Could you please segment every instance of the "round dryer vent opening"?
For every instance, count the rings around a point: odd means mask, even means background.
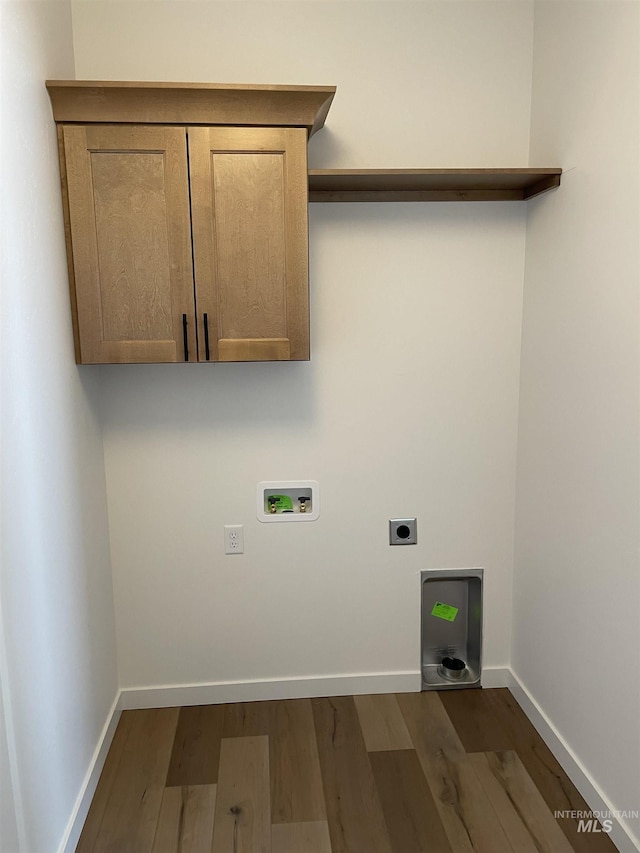
[[[448,679],[453,680],[460,679],[466,670],[466,663],[459,658],[445,657],[438,668],[439,674]]]

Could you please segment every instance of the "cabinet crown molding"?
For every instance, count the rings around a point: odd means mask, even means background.
[[[251,126],[305,127],[309,137],[322,127],[336,91],[336,86],[305,86],[156,82],[48,80],[46,86],[51,100],[55,122],[100,123],[170,124]]]

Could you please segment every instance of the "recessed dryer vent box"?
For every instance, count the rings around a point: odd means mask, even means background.
[[[319,486],[318,482],[314,480],[304,480],[302,481],[284,481],[260,482],[257,487],[257,517],[259,521],[267,523],[274,522],[296,522],[313,521],[318,518],[320,509]]]
[[[458,570],[434,570],[421,572],[421,591],[422,629],[421,634],[422,690],[441,690],[480,686],[481,678],[483,616],[483,568],[473,568]]]

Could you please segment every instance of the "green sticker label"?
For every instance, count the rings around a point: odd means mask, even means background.
[[[452,622],[454,621],[458,613],[458,608],[440,602],[436,602],[431,612],[431,615],[444,620]]]

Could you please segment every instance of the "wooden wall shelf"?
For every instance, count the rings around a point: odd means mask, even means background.
[[[505,168],[485,169],[423,169],[309,170],[309,202],[374,202],[526,200],[560,185],[561,170],[557,168]]]

